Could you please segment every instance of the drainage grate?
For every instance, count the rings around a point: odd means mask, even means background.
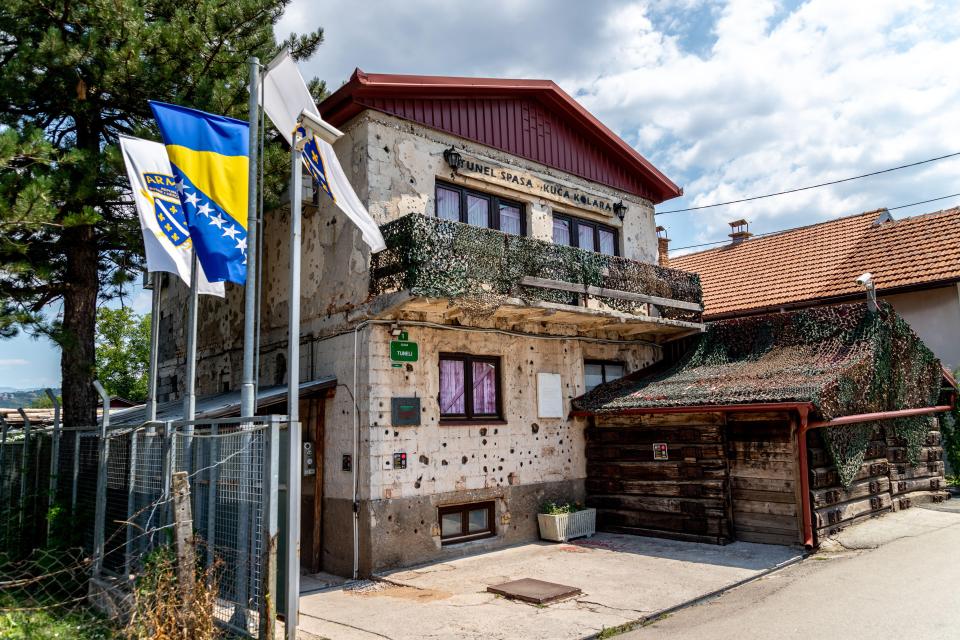
[[[494,585],[488,586],[487,591],[509,598],[537,604],[547,604],[582,594],[579,588],[533,579],[526,578]]]

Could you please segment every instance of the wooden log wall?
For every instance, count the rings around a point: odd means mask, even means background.
[[[592,419],[587,431],[587,505],[597,508],[597,525],[599,530],[722,544],[731,540],[728,469],[725,457],[724,416],[718,413],[706,414],[673,414],[617,416],[599,416]],[[654,461],[653,443],[666,442],[669,449],[667,461]]]
[[[819,429],[809,432],[807,436],[814,529],[817,541],[836,533],[847,526],[887,512],[903,509],[922,502],[942,501],[946,495],[938,419],[931,419],[931,429],[917,465],[911,465],[907,458],[906,443],[898,439],[889,425],[880,425],[874,430],[864,461],[851,486],[845,489],[841,484],[839,475],[831,460]]]
[[[772,544],[798,544],[802,542],[799,515],[798,464],[796,450],[795,422],[788,413],[735,412],[727,414],[727,453],[732,494],[732,520],[735,538],[742,541]]]

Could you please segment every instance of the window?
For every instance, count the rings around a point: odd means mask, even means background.
[[[444,506],[438,507],[438,516],[440,521],[441,537],[441,544],[457,543],[495,536],[495,502],[489,502]]]
[[[586,360],[584,363],[585,387],[586,391],[590,391],[601,384],[613,381],[625,375],[625,368],[623,362],[610,361]]]
[[[500,398],[500,361],[498,357],[477,356],[465,354],[440,354],[439,380],[440,384],[439,400],[441,421],[468,421],[490,419],[498,420],[502,418]]]
[[[526,235],[524,208],[521,203],[478,192],[458,186],[438,182],[436,186],[436,205],[437,217],[448,220],[462,222],[475,226],[491,228],[515,235]]]
[[[617,236],[617,230],[606,225],[568,215],[555,213],[553,217],[553,241],[557,244],[577,247],[586,250],[609,255],[619,255]]]

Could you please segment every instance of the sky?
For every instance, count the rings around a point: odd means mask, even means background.
[[[294,0],[277,27],[278,38],[323,26],[326,40],[312,59],[300,65],[305,77],[318,76],[334,90],[358,67],[368,72],[552,79],[685,190],[684,196],[658,205],[658,212],[738,199],[849,177],[960,151],[960,87],[955,72],[960,55],[960,2],[888,1],[651,0],[636,2],[609,0],[488,0],[478,3],[425,0],[386,1]],[[769,232],[884,207],[894,207],[960,192],[959,157],[830,187],[700,211],[657,215],[657,222],[667,227],[672,249],[727,239],[729,221],[745,217],[754,233]],[[24,337],[0,343],[0,386],[27,387],[59,384],[58,354],[48,343]],[[895,217],[906,217],[960,204],[960,196],[894,211]],[[148,295],[134,290],[131,300],[139,311],[148,310]]]

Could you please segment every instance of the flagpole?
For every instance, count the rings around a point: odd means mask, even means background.
[[[287,640],[296,640],[299,604],[300,575],[299,571],[300,539],[301,448],[302,432],[299,426],[300,314],[302,169],[302,150],[304,139],[295,131],[291,152],[290,203],[290,244],[288,347],[287,361],[288,367],[288,417],[290,428],[288,443],[288,477],[287,542],[285,567],[286,587],[285,610],[285,632]]]
[[[191,250],[191,279],[188,309],[186,344],[186,375],[183,411],[184,420],[189,422],[184,426],[185,444],[184,452],[188,472],[192,472],[191,466],[192,456],[192,438],[194,427],[190,422],[195,419],[195,389],[196,383],[197,337],[197,316],[199,277],[200,268],[195,245]]]
[[[243,349],[243,373],[241,388],[241,417],[251,417],[256,413],[255,382],[257,375],[254,366],[256,308],[257,238],[257,201],[259,106],[259,59],[251,56],[248,60],[249,68],[249,145],[248,149],[249,167],[246,268]]]
[[[156,422],[157,402],[158,353],[161,295],[163,276],[161,272],[154,272],[150,275],[152,283],[151,323],[148,390],[148,398],[146,416],[146,422]]]

